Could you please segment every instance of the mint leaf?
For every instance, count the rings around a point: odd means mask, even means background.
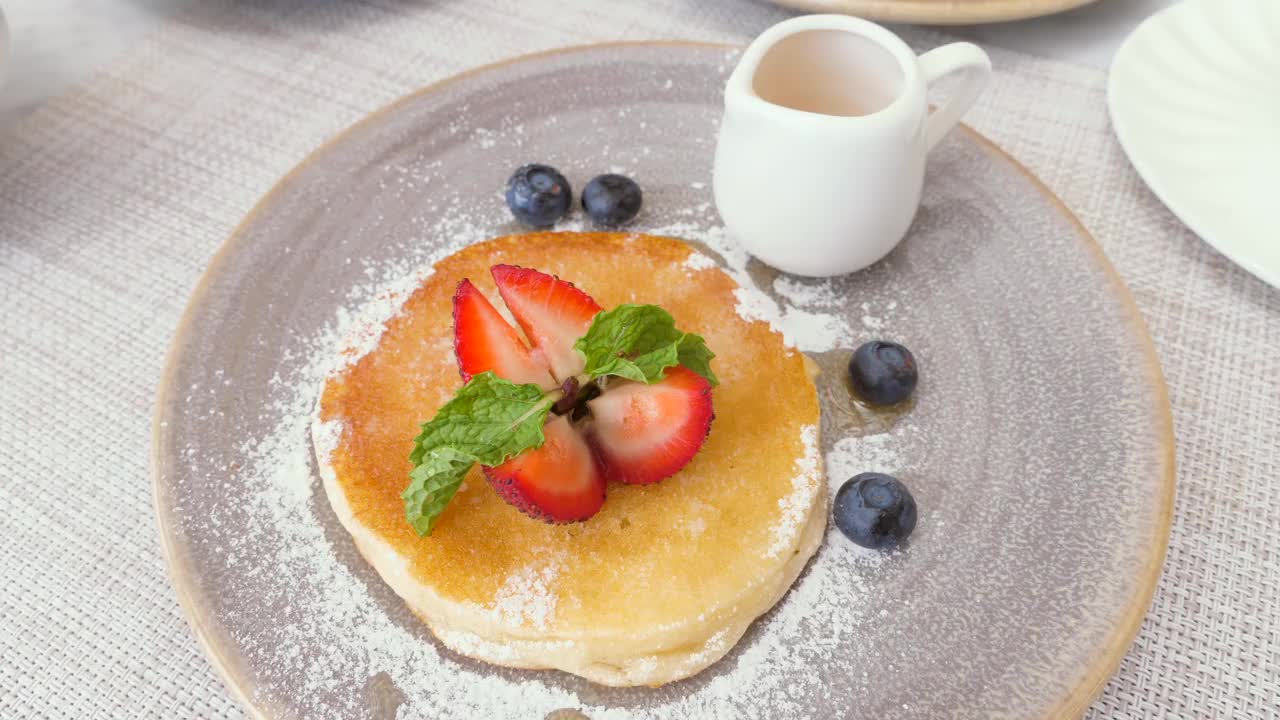
[[[651,384],[664,378],[666,368],[680,364],[699,374],[714,385],[719,383],[710,367],[710,361],[714,356],[700,336],[683,332],[676,328],[674,318],[659,306],[627,304],[596,315],[586,335],[574,344],[586,357],[585,372],[591,379],[611,375]]]
[[[430,421],[423,424],[410,456],[414,467],[410,474],[411,483],[402,494],[408,520],[420,535],[428,534],[474,464],[498,465],[526,450],[539,447],[545,442],[542,427],[555,400],[535,384],[517,385],[488,372],[474,376]]]
[[[406,515],[409,522],[420,535],[428,535],[447,505],[453,498],[475,461],[475,457],[441,446],[421,454],[420,463],[410,473],[411,483],[401,495],[405,502]]]
[[[704,339],[699,335],[686,333],[678,345],[677,352],[679,364],[693,371],[709,381],[713,386],[718,385],[718,381],[709,364],[715,355],[706,344]]]
[[[542,426],[553,402],[545,399],[543,390],[535,384],[517,385],[489,371],[475,376],[442,408],[432,420],[422,426],[422,431],[416,439],[415,453],[420,460],[419,447],[424,453],[432,448],[446,446],[474,457],[482,464],[497,465],[528,448],[541,446],[544,441]]]

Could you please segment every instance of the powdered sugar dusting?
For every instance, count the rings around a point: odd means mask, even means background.
[[[857,438],[841,438],[827,454],[828,478],[833,490],[850,477],[859,473],[871,471],[889,473],[896,472],[900,463],[891,436],[887,433]]]
[[[913,445],[915,426],[910,423],[901,423],[890,431],[858,437],[844,437],[837,440],[826,456],[827,475],[832,493],[847,479],[862,472],[901,473],[908,465],[905,450],[909,445]],[[910,458],[920,461],[920,453],[913,448]]]
[[[324,458],[329,458],[338,447],[344,427],[340,421],[333,421],[319,422],[318,405],[313,412],[312,418],[311,435],[314,451],[317,457]]]
[[[744,707],[760,713],[761,717],[806,717],[809,712],[804,702],[809,693],[820,692],[824,674],[852,674],[859,663],[865,661],[853,640],[865,616],[861,597],[869,590],[858,568],[871,568],[883,562],[882,555],[855,546],[830,529],[824,545],[804,576],[793,587],[768,622],[735,659],[733,669],[712,679],[702,693],[720,702],[706,702],[687,708],[690,717],[740,717]]]
[[[750,288],[740,288],[734,292],[738,300],[738,314],[746,319],[765,321],[783,335],[784,341],[790,346],[805,352],[823,352],[847,345],[853,340],[847,321],[837,315],[805,310],[780,304],[757,290]]]
[[[773,284],[774,291],[793,305],[805,307],[839,308],[845,300],[834,288],[831,282],[825,279],[805,279],[787,275],[778,275]]]
[[[799,280],[780,275],[774,283],[774,290],[785,299],[780,301],[766,293],[757,285],[749,269],[751,258],[743,248],[729,237],[722,225],[708,219],[713,213],[708,206],[697,206],[690,214],[702,220],[680,221],[645,230],[650,234],[671,236],[700,243],[720,256],[722,264],[702,252],[696,252],[686,259],[683,267],[693,272],[718,265],[739,284],[735,292],[737,314],[744,319],[765,322],[782,335],[786,345],[807,352],[823,352],[850,345],[854,338],[853,330],[833,302],[807,302],[815,298],[834,297],[835,292],[826,280],[813,281],[825,288],[808,297],[794,289],[801,287]],[[791,294],[783,293],[780,288],[792,290]]]
[[[800,434],[803,450],[795,463],[795,475],[792,480],[792,490],[777,502],[782,513],[772,530],[773,542],[766,551],[769,556],[777,556],[792,548],[798,540],[799,531],[807,521],[812,507],[820,477],[818,439],[818,428],[812,424],[802,427]]]
[[[495,596],[494,607],[502,621],[509,625],[530,627],[541,630],[546,628],[554,616],[557,599],[552,587],[560,571],[559,563],[554,561],[541,566],[521,568],[507,578]]]
[[[687,269],[694,271],[698,271],[717,267],[717,264],[713,258],[701,252],[692,253],[684,262],[683,266]]]

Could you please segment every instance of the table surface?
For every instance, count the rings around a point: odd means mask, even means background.
[[[263,194],[325,140],[396,97],[478,65],[547,48],[607,40],[691,37],[741,44],[787,13],[750,0],[612,0],[603,14],[598,0],[497,0],[470,2],[363,0],[56,0],[0,0],[14,20],[18,80],[1,96],[16,118],[40,105],[32,119],[0,131],[0,511],[0,717],[244,718],[200,649],[180,610],[158,546],[148,465],[152,406],[165,355],[187,301],[215,252]],[[1115,43],[1156,2],[1102,0],[1098,5],[1063,18],[959,31],[987,45],[996,68],[990,89],[964,120],[1013,155],[1060,197],[1098,241],[1130,289],[1156,344],[1170,391],[1177,435],[1178,492],[1167,562],[1143,629],[1085,718],[1221,717],[1274,720],[1280,701],[1280,633],[1280,554],[1280,294],[1201,242],[1147,190],[1114,138],[1106,107],[1106,63]],[[905,27],[912,47],[932,47],[946,36]],[[1136,14],[1097,31],[1105,16]],[[185,8],[182,23],[163,22]]]
[[[0,128],[11,125],[45,100],[66,91],[133,44],[157,24],[194,4],[198,0],[0,0],[10,25],[11,43],[7,83],[0,90]],[[1096,67],[1105,67],[1122,40],[1142,19],[1177,0],[1101,0],[1091,5],[1055,16],[1024,21],[948,29],[957,34],[981,43]]]

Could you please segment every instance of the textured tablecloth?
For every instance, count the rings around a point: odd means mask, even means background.
[[[769,6],[736,0],[433,2],[285,0],[216,0],[171,24],[79,90],[51,103],[0,141],[0,717],[242,717],[182,620],[155,538],[148,465],[151,404],[167,345],[191,290],[219,244],[263,193],[318,144],[366,113],[413,89],[474,65],[553,46],[620,39],[675,38],[744,41],[786,14]],[[1072,207],[1103,245],[1134,293],[1154,337],[1170,384],[1178,442],[1178,496],[1170,552],[1154,604],[1129,655],[1091,711],[1097,717],[1277,717],[1280,689],[1280,293],[1235,267],[1190,233],[1147,191],[1112,138],[1105,110],[1103,73],[995,50],[996,80],[968,121],[1026,163]],[[922,48],[941,38],[918,30],[907,38]]]

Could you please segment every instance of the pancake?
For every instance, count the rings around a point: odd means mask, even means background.
[[[720,270],[678,240],[623,233],[534,233],[503,237],[469,247],[441,261],[386,325],[374,348],[329,375],[319,400],[313,434],[326,495],[360,552],[446,646],[465,655],[507,667],[560,669],[608,686],[659,685],[696,674],[729,651],[754,619],[779,601],[817,548],[826,525],[826,496],[818,445],[819,404],[806,359],[765,322],[746,320],[737,314],[736,282]],[[628,302],[658,304],[670,312],[681,329],[701,334],[717,356],[712,365],[722,383],[713,392],[715,418],[705,445],[686,468],[660,483],[639,487],[610,482],[601,512],[581,523],[556,526],[531,519],[503,501],[474,468],[429,537],[419,537],[406,520],[400,492],[407,486],[413,437],[461,385],[452,347],[452,298],[459,280],[469,278],[501,308],[488,268],[499,262],[535,268],[573,282],[607,308]]]

